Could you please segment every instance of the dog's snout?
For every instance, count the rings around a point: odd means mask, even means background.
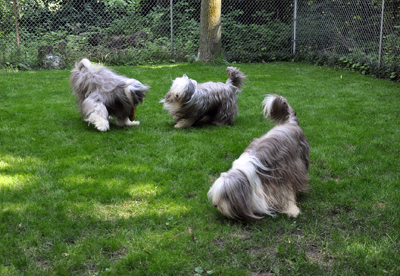
[[[214,207],[217,207],[217,205],[214,205]]]

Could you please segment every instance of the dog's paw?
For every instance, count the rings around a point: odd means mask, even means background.
[[[174,127],[177,129],[185,128],[189,128],[191,126],[182,125],[184,124],[177,123]]]
[[[286,213],[288,217],[292,218],[296,218],[300,213],[300,210],[295,204],[291,204],[285,212]]]
[[[95,125],[95,126],[99,131],[104,132],[108,131],[109,129],[109,125],[108,121],[104,121],[106,122],[97,122]]]
[[[188,128],[192,126],[194,122],[194,121],[189,120],[185,119],[182,119],[173,127],[178,128]]]
[[[94,125],[99,131],[104,132],[109,130],[109,121],[102,117],[97,114],[98,113],[93,112],[84,120],[86,121],[90,124],[94,124]]]
[[[125,126],[136,126],[140,124],[140,122],[138,121],[130,121],[129,118],[124,119],[126,120],[118,119],[117,121],[117,125],[122,127]]]
[[[125,123],[126,126],[136,126],[140,124],[140,121],[130,121],[128,118]]]

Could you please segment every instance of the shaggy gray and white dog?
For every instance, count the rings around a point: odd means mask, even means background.
[[[222,174],[214,183],[208,193],[208,197],[223,215],[237,219],[260,219],[264,215],[273,215],[277,212],[285,213],[290,217],[295,217],[301,212],[296,204],[296,196],[298,192],[302,192],[308,189],[307,183],[308,179],[307,174],[309,163],[309,144],[305,135],[299,125],[299,121],[294,110],[288,103],[286,99],[278,95],[268,95],[263,102],[263,115],[276,124],[269,132],[252,142],[238,159],[234,161],[231,169],[227,172]]]
[[[236,117],[238,108],[237,103],[238,96],[241,91],[242,82],[245,78],[244,74],[234,67],[228,67],[226,70],[229,78],[226,83],[218,82],[208,82],[199,84],[194,80],[189,78],[185,75],[174,80],[170,90],[160,102],[173,118],[176,123],[175,128],[186,128],[190,127],[197,122],[209,123],[217,125],[225,125],[233,123]]]
[[[113,116],[117,118],[117,124],[120,126],[130,126],[139,125],[140,121],[134,121],[136,105],[142,103],[146,93],[149,89],[149,86],[144,85],[137,80],[118,75],[111,70],[102,66],[96,64],[92,64],[88,59],[83,59],[75,65],[75,67],[71,72],[70,83],[73,88],[73,92],[77,97],[77,101],[82,115],[85,121],[94,124],[99,131],[105,131],[109,130],[109,116]]]

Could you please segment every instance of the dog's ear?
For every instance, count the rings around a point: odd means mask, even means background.
[[[194,86],[197,86],[197,81],[192,79],[190,79]]]

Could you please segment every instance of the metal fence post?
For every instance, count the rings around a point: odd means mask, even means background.
[[[294,0],[294,10],[293,27],[293,55],[295,55],[296,51],[296,33],[297,21],[296,23],[297,19],[297,0]]]
[[[382,45],[383,34],[383,30],[384,14],[384,5],[385,1],[383,0],[382,1],[382,6],[381,21],[380,36],[379,49],[378,64],[378,68],[380,68],[381,62]]]
[[[173,22],[173,0],[170,0],[170,12],[171,28],[171,57],[173,60],[174,56],[174,37],[173,33],[174,29]]]
[[[14,10],[15,22],[16,34],[17,52],[18,61],[20,62],[20,43],[19,30],[18,15],[18,11],[17,0],[14,0]]]

